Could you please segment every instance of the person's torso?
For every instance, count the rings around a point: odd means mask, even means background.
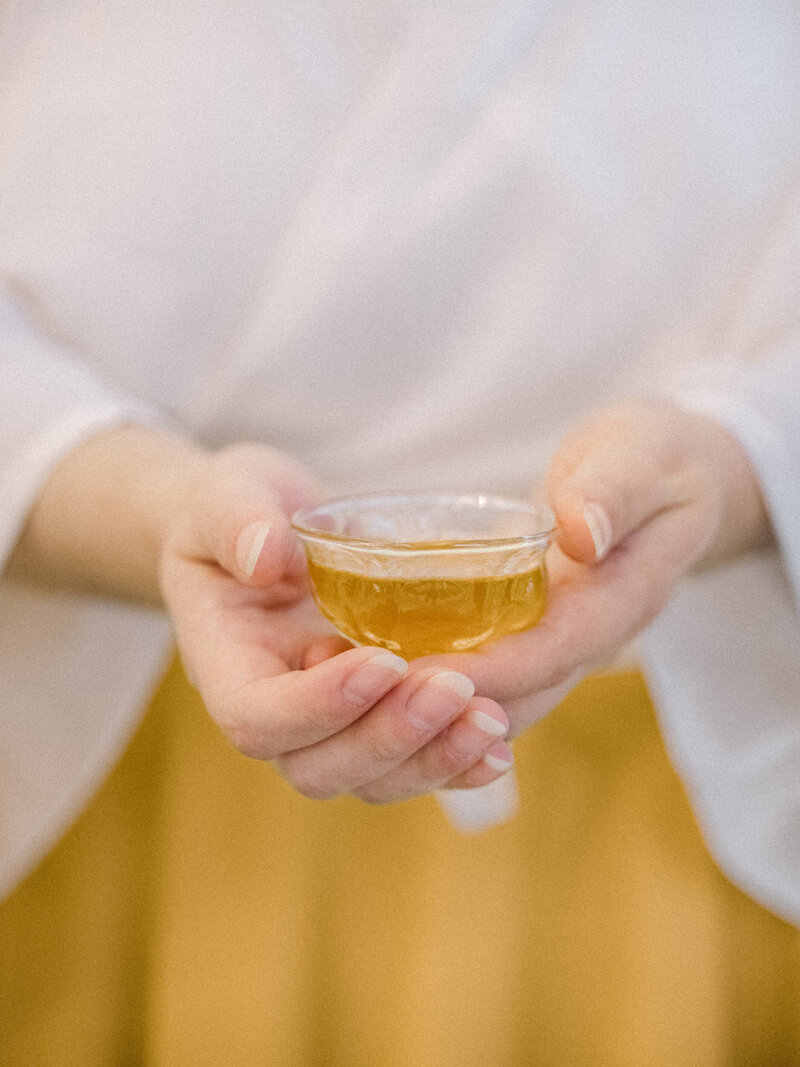
[[[566,421],[648,378],[651,369],[682,354],[696,356],[720,343],[730,302],[756,255],[761,232],[800,155],[800,17],[780,3],[636,4],[400,3],[374,10],[352,3],[111,4],[102,12],[85,0],[40,16],[19,3],[7,36],[6,88],[0,121],[6,157],[0,178],[0,260],[45,327],[130,392],[161,405],[210,443],[255,436],[299,455],[333,488],[440,486],[521,490],[535,482]]]

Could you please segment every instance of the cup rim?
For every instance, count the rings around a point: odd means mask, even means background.
[[[300,509],[291,516],[290,524],[301,539],[322,544],[334,544],[371,552],[416,553],[487,551],[524,547],[547,546],[556,530],[555,516],[549,506],[544,503],[485,493],[443,493],[384,492],[346,495],[328,499],[311,507]],[[538,516],[543,524],[534,532],[502,537],[480,537],[460,539],[392,540],[367,539],[320,529],[310,524],[311,515],[321,510],[341,508],[345,506],[371,503],[377,506],[401,501],[419,504],[425,501],[441,501],[458,505],[494,506],[510,511],[517,511]]]

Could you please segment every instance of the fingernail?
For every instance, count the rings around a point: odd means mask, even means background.
[[[513,758],[504,758],[489,752],[483,755],[484,762],[493,770],[503,772],[508,770],[513,764]]]
[[[475,687],[472,681],[464,675],[454,671],[446,670],[433,675],[427,679],[426,685],[432,685],[451,690],[466,701],[474,695]]]
[[[247,525],[239,534],[236,545],[236,559],[241,569],[248,577],[252,577],[267,538],[271,529],[269,524],[261,522],[254,522]]]
[[[376,652],[362,667],[371,666],[373,667],[378,666],[382,668],[391,670],[402,676],[405,674],[408,668],[408,663],[401,657],[387,650]]]
[[[583,518],[589,530],[595,549],[595,557],[598,562],[604,558],[610,546],[612,534],[610,520],[604,508],[595,502],[589,502],[583,508]]]
[[[352,673],[343,685],[342,694],[348,702],[358,706],[371,704],[387,692],[396,681],[405,674],[408,668],[407,662],[389,651],[382,651],[375,654]]]
[[[498,737],[504,737],[507,733],[507,727],[501,722],[484,712],[472,708],[467,714],[467,718],[479,729],[483,732],[491,736]]]
[[[410,698],[405,710],[407,719],[416,729],[423,730],[441,729],[445,725],[461,710],[474,693],[474,684],[465,676],[452,670],[445,670],[428,677],[415,693]]]

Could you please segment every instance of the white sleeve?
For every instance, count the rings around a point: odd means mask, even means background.
[[[83,439],[106,427],[126,421],[153,423],[164,421],[155,410],[116,391],[112,385],[104,382],[66,348],[51,340],[30,322],[22,309],[5,289],[0,287],[0,495],[0,571],[11,552],[36,494],[57,462]]]
[[[777,549],[749,554],[687,579],[638,642],[668,749],[684,783],[711,853],[735,883],[788,920],[800,926],[800,465],[800,341],[756,365],[710,369],[687,380],[671,396],[684,407],[711,416],[730,429],[743,446],[759,478],[775,531]]]
[[[696,371],[674,395],[675,400],[686,409],[710,416],[727,428],[741,444],[759,480],[786,571],[792,586],[795,602],[800,605],[800,336],[759,364],[740,365]]]
[[[758,477],[770,515],[777,542],[792,586],[796,602],[800,605],[800,335],[795,340],[762,362],[699,373],[676,394],[676,400],[684,407],[712,417],[729,429],[743,447]]]
[[[0,720],[0,898],[26,875],[76,816],[113,764],[140,718],[141,710],[164,667],[170,636],[169,623],[160,612],[92,597],[69,597],[5,580],[0,586]],[[168,420],[154,409],[124,395],[92,371],[90,364],[37,329],[11,295],[0,287],[0,569],[11,552],[34,498],[56,463],[87,436],[123,421],[162,424]]]

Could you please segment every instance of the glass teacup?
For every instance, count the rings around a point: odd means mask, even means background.
[[[547,506],[485,495],[385,495],[335,500],[295,514],[291,522],[305,547],[314,597],[321,611],[344,636],[355,643],[381,646],[409,659],[424,655],[468,651],[495,639],[534,626],[545,610],[547,595],[546,551],[554,530],[554,516]]]

